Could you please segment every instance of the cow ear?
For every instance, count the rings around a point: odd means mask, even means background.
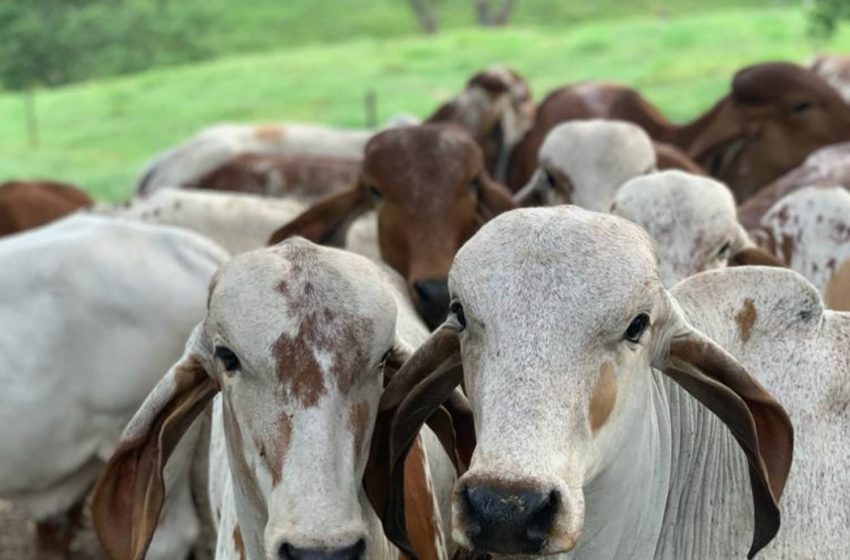
[[[411,462],[410,449],[420,443],[419,432],[428,420],[450,457],[458,465],[458,458],[471,454],[468,445],[451,442],[459,431],[464,435],[455,440],[468,442],[470,435],[466,431],[471,424],[471,414],[453,394],[462,377],[457,334],[451,327],[442,326],[392,376],[382,395],[378,417],[373,435],[369,466],[366,471],[374,478],[371,492],[369,480],[364,478],[367,494],[381,517],[385,533],[391,542],[408,555],[414,555],[415,544],[409,536],[408,527],[411,518],[407,512],[409,497],[405,490],[411,480]]]
[[[164,467],[182,436],[219,390],[218,384],[204,369],[200,356],[194,350],[194,334],[181,361],[175,364],[156,386],[128,425],[115,451],[100,474],[93,493],[92,511],[95,530],[104,548],[111,558],[121,560],[140,560],[144,558],[156,528],[165,497]]]
[[[351,222],[366,211],[372,206],[370,198],[365,186],[359,184],[353,188],[339,193],[332,194],[317,202],[297,217],[274,232],[269,240],[269,245],[273,245],[293,236],[301,236],[315,243],[343,247],[345,239],[345,233]]]
[[[491,179],[486,173],[482,173],[479,179],[478,198],[478,206],[477,211],[479,215],[484,221],[488,221],[497,215],[507,211],[515,209],[518,207],[507,188]]]
[[[658,367],[717,416],[730,430],[748,459],[754,507],[755,527],[749,559],[773,539],[779,529],[780,515],[778,504],[786,483],[791,464],[793,448],[793,429],[787,413],[766,389],[760,385],[736,359],[707,337],[689,326],[671,339],[666,356]]]

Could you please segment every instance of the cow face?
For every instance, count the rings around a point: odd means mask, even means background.
[[[731,93],[711,113],[712,117],[687,149],[690,155],[712,175],[730,186],[741,202],[758,189],[801,163],[811,153],[820,147],[850,139],[850,108],[832,87],[813,72],[790,63],[767,63],[746,68],[738,72],[733,79]]]

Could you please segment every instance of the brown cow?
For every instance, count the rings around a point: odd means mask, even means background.
[[[537,150],[547,131],[560,122],[573,119],[599,117],[627,120],[643,126],[654,140],[676,145],[713,176],[727,183],[740,201],[804,160],[809,153],[825,145],[850,140],[850,108],[831,86],[810,70],[791,63],[765,63],[748,67],[736,73],[732,80],[731,91],[704,114],[691,123],[680,125],[673,124],[635,91],[615,84],[591,83],[569,86],[553,91],[538,108],[534,125],[513,152],[507,184],[515,190],[525,183],[535,167]]]
[[[659,171],[668,170],[680,170],[697,175],[706,175],[705,170],[682,150],[676,146],[668,143],[653,141],[656,157],[656,166]]]
[[[351,187],[356,181],[359,174],[361,159],[312,154],[242,154],[233,158],[194,181],[189,182],[185,186],[199,189],[233,191],[268,196],[293,196],[309,200],[315,200]]]
[[[484,167],[481,149],[462,128],[451,125],[429,124],[392,129],[378,134],[368,142],[360,180],[353,189],[323,199],[273,235],[270,242],[275,243],[296,234],[314,241],[339,244],[342,232],[355,217],[373,208],[377,211],[378,240],[381,257],[406,278],[411,297],[429,326],[434,327],[444,319],[448,309],[449,299],[446,277],[456,251],[484,223],[497,214],[516,207],[507,190],[490,179]]]
[[[439,107],[425,122],[429,123],[452,122],[463,126],[478,143],[483,150],[486,168],[496,180],[504,181],[507,171],[508,159],[513,148],[531,126],[533,118],[534,107],[529,86],[525,79],[512,69],[499,66],[494,66],[471,76],[464,90],[452,99]]]
[[[850,141],[825,147],[813,153],[799,166],[778,178],[741,204],[738,210],[740,223],[747,229],[754,229],[758,227],[761,219],[775,203],[788,194],[808,186],[831,186],[840,185],[850,190]]]
[[[91,206],[93,200],[80,189],[69,184],[51,181],[10,181],[0,185],[0,237],[40,226],[48,223],[81,208]]]

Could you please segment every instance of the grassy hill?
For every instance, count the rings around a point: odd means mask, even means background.
[[[732,72],[745,65],[767,59],[806,60],[814,51],[805,36],[805,19],[798,8],[750,8],[665,18],[647,17],[614,21],[592,21],[564,27],[512,27],[503,30],[457,29],[433,37],[363,38],[342,43],[291,48],[268,53],[229,57],[199,65],[156,70],[138,75],[63,88],[38,94],[42,144],[36,151],[27,147],[21,98],[0,94],[0,177],[55,177],[77,182],[102,199],[120,199],[128,196],[138,171],[154,154],[182,140],[203,127],[218,121],[303,121],[356,127],[364,125],[363,94],[372,89],[377,95],[380,120],[402,111],[424,116],[442,100],[459,89],[470,72],[496,62],[511,64],[528,77],[537,98],[556,85],[587,79],[615,80],[637,87],[673,119],[692,118],[726,90]],[[850,50],[850,33],[837,36],[831,50]]]

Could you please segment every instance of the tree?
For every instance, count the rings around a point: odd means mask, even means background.
[[[424,32],[428,34],[435,34],[438,30],[438,21],[436,0],[410,0],[411,6]]]
[[[495,11],[492,0],[474,0],[477,22],[483,26],[502,26],[506,25],[510,18],[513,8],[515,4],[515,0],[503,0],[501,8]]]
[[[169,0],[0,0],[0,34],[4,39],[0,44],[0,82],[6,89],[24,92],[27,127],[31,145],[38,145],[38,131],[35,106],[35,90],[41,87],[51,87],[91,78],[139,71],[160,63],[196,60],[207,53],[196,39],[205,22],[204,15],[173,10]]]
[[[850,0],[814,0],[810,8],[808,16],[808,30],[811,37],[818,40],[827,40],[833,36],[836,31],[840,21],[850,19]]]

